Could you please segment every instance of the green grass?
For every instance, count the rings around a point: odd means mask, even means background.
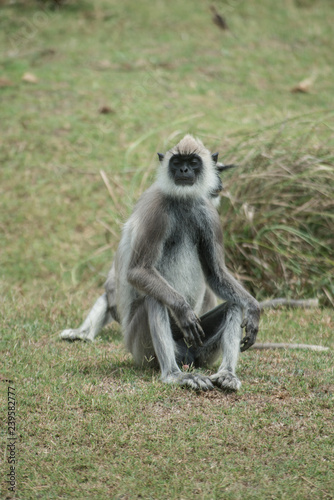
[[[13,304],[9,301],[5,305],[6,320],[1,328],[6,374],[14,377],[17,397],[18,440],[17,445],[19,498],[133,498],[289,498],[296,493],[297,498],[329,498],[334,478],[331,466],[333,421],[333,354],[298,351],[252,351],[241,355],[239,372],[244,387],[235,395],[215,391],[202,394],[162,385],[157,372],[136,368],[122,347],[119,332],[107,329],[95,344],[61,343],[54,334],[50,336],[50,324],[56,331],[63,324],[61,307],[49,305],[41,314],[13,313]],[[330,336],[334,325],[334,312],[316,310],[304,312],[270,312],[264,317],[261,330],[263,340],[312,341],[317,330],[317,341],[333,347],[333,340]],[[68,306],[67,315],[75,322],[79,321],[78,307]],[[5,388],[4,381],[1,385],[4,396]]]
[[[197,135],[226,162],[238,162],[238,171],[226,173],[221,210],[228,265],[256,296],[316,297],[329,306],[333,300],[333,149],[334,143],[332,1],[290,0],[275,4],[269,0],[216,1],[215,6],[226,17],[230,30],[222,33],[211,21],[210,2],[156,2],[69,2],[60,9],[43,8],[33,1],[12,3],[0,1],[0,124],[0,279],[2,378],[14,378],[17,395],[17,498],[241,498],[331,498],[334,483],[332,462],[333,408],[333,309],[305,311],[270,311],[263,316],[259,340],[316,343],[331,347],[330,352],[278,351],[244,352],[238,370],[243,386],[236,396],[215,391],[203,395],[160,384],[158,373],[136,368],[122,346],[119,330],[108,328],[94,345],[60,343],[58,333],[64,328],[77,325],[98,296],[118,242],[120,230],[138,196],[153,181],[157,154],[189,131]],[[1,426],[1,498],[6,496],[4,479],[8,471],[5,452],[7,429]],[[292,88],[309,76],[314,80],[307,93],[291,93]],[[0,381],[1,419],[6,423],[6,382]],[[115,196],[110,197],[99,171],[104,169]],[[38,82],[30,83],[21,80],[25,72],[34,74]],[[107,114],[98,112],[104,105],[111,109]]]

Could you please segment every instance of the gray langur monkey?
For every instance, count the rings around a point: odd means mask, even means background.
[[[60,337],[69,340],[79,339],[92,340],[103,326],[113,319],[121,323],[126,346],[138,364],[157,364],[160,368],[162,381],[177,384],[199,390],[209,390],[216,386],[222,389],[237,390],[242,386],[236,374],[239,351],[244,351],[254,344],[258,330],[260,315],[260,305],[227,270],[225,266],[221,223],[213,203],[221,188],[219,173],[218,154],[212,155],[200,141],[187,134],[178,144],[164,155],[159,154],[160,164],[156,181],[140,198],[131,216],[124,226],[121,239],[112,268],[109,273],[105,286],[106,293],[98,299],[79,330],[64,330]],[[181,364],[192,364],[196,367],[205,366],[217,360],[222,353],[222,361],[217,372],[209,377],[196,373],[181,372]],[[216,297],[223,299],[224,303],[216,306]],[[243,327],[246,333],[241,341]]]
[[[120,323],[117,311],[116,290],[115,263],[114,261],[108,274],[108,279],[105,287],[107,291],[99,297],[90,311],[87,317],[79,328],[75,329],[68,329],[63,331],[60,336],[63,340],[76,341],[74,340],[93,341],[104,326],[114,321]],[[215,188],[211,190],[208,198],[216,208],[219,206],[220,200],[219,195],[223,188],[223,185],[220,177],[220,173],[225,170],[235,167],[235,164],[224,165],[218,161],[218,152],[211,156],[215,164],[217,176]],[[212,306],[216,305],[216,298],[212,294]],[[209,287],[207,291],[208,297],[210,293]]]

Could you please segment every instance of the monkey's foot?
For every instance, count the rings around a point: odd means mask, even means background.
[[[241,385],[241,383],[237,376],[226,370],[221,370],[215,374],[210,377],[210,379],[214,385],[221,389],[225,390],[236,391],[240,389]]]
[[[197,391],[201,390],[206,391],[214,389],[214,387],[209,377],[197,373],[191,374],[193,373],[178,373],[176,374],[170,375],[164,379],[164,382],[171,383],[175,383],[183,387],[186,387]]]
[[[93,341],[93,340],[89,335],[89,331],[83,331],[79,329],[67,329],[63,331],[62,331],[60,335],[60,338],[64,340],[73,341],[77,340],[88,341]]]

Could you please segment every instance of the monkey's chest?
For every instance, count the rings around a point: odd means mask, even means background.
[[[203,273],[198,254],[198,245],[196,239],[185,232],[181,237],[171,236],[165,243],[161,256],[157,265],[157,269],[170,285],[177,291],[184,296],[191,306],[194,307],[202,296],[205,288],[205,282]]]

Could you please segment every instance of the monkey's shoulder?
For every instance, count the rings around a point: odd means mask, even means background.
[[[160,190],[154,185],[153,185],[143,193],[136,204],[132,213],[129,220],[133,223],[143,226],[154,224],[157,219],[159,219],[161,227],[167,224],[168,220],[168,216],[165,205],[163,196],[161,194]]]

